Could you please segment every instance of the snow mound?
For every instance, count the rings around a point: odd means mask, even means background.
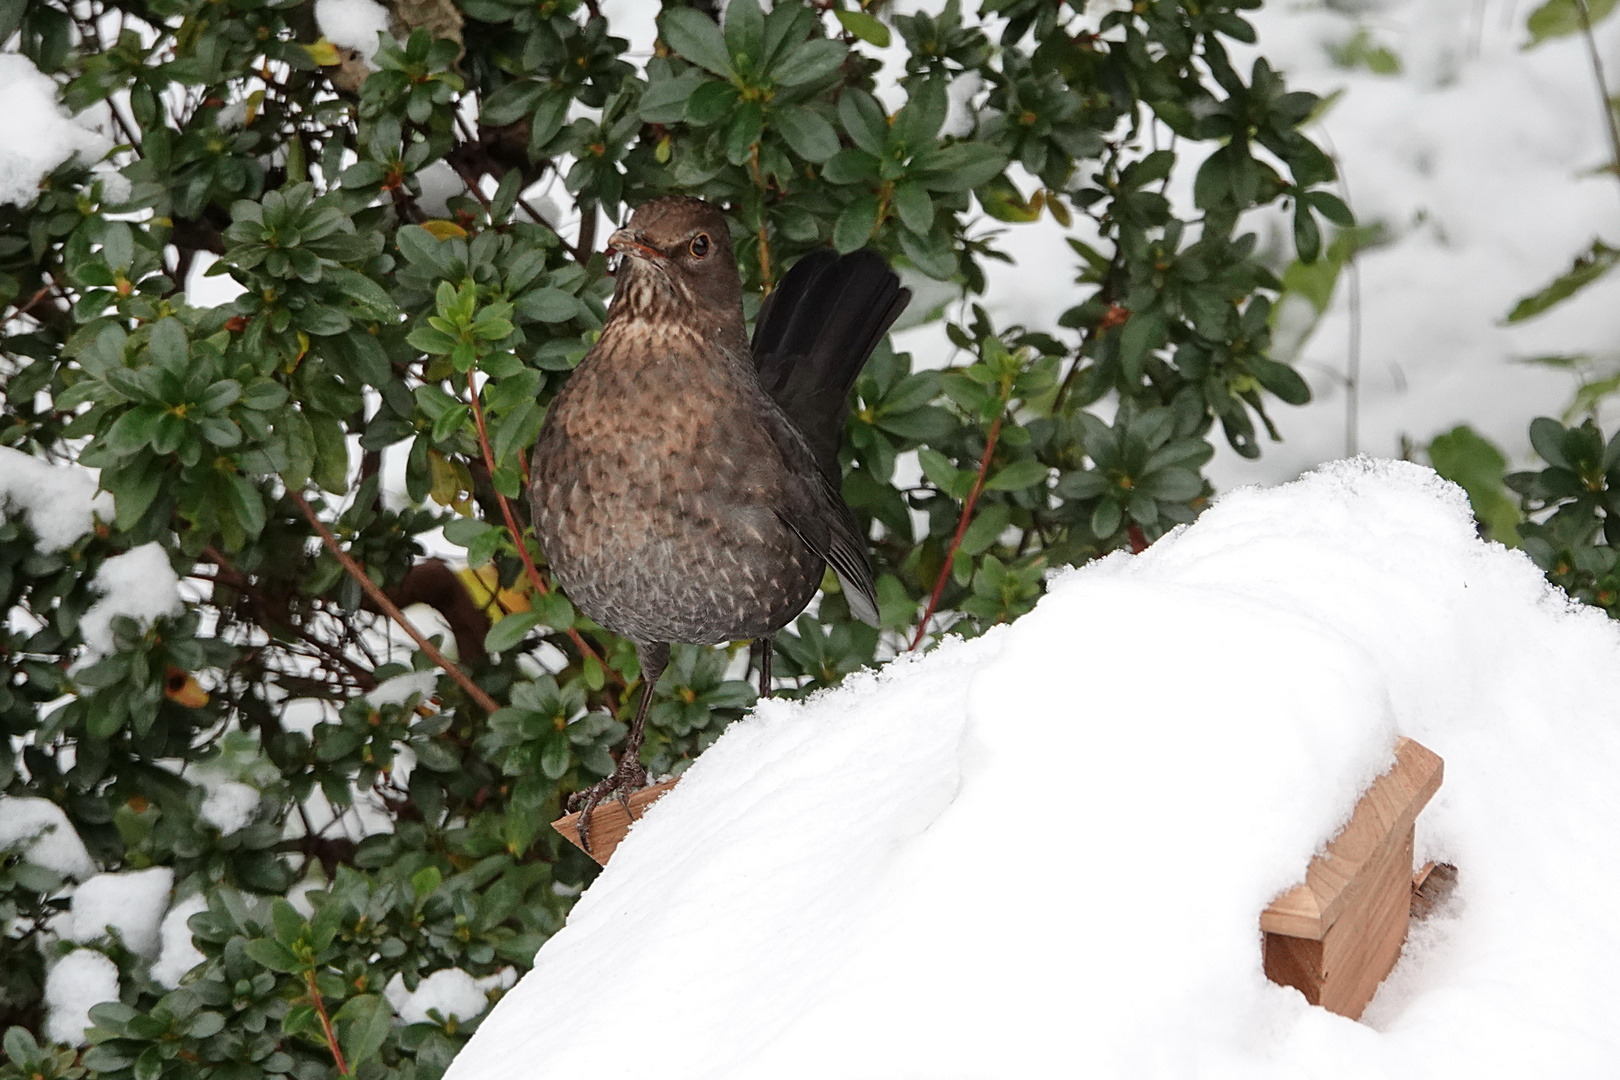
[[[407,1024],[436,1022],[429,1012],[435,1012],[442,1021],[455,1020],[464,1023],[481,1015],[489,1006],[488,994],[492,991],[511,987],[516,982],[516,971],[511,968],[503,968],[499,973],[479,978],[456,967],[434,972],[422,979],[415,991],[408,990],[401,975],[396,973],[386,985],[384,993],[397,1015]]]
[[[95,874],[96,868],[82,840],[62,809],[44,798],[0,795],[0,850],[16,845],[23,858],[67,878],[83,879]]]
[[[1619,1056],[1620,930],[1612,916],[1620,746],[1620,628],[1554,593],[1524,555],[1478,541],[1462,494],[1417,465],[1361,460],[1333,464],[1284,488],[1238,491],[1140,556],[1118,555],[1059,577],[1036,610],[1010,627],[866,674],[805,703],[770,702],[726,733],[632,832],[526,976],[488,1016],[445,1080],[512,1080],[541,1075],[641,1076],[652,1061],[660,1078],[1189,1077],[1610,1076]],[[1361,1024],[1325,1012],[1262,976],[1258,914],[1347,818],[1361,788],[1391,764],[1396,734],[1412,736],[1446,759],[1446,782],[1417,825],[1419,858],[1445,858],[1462,868],[1457,893],[1423,925]]]
[[[98,874],[85,881],[73,895],[69,921],[63,936],[81,943],[96,942],[107,934],[109,928],[115,929],[126,947],[138,955],[151,959],[158,955],[160,925],[168,908],[174,875],[171,868],[155,867],[150,869]]]
[[[324,36],[336,45],[357,51],[369,64],[379,47],[379,34],[388,34],[388,10],[374,0],[316,0],[315,11],[317,22]]]
[[[86,643],[98,653],[111,653],[115,647],[111,625],[113,617],[121,615],[148,622],[160,615],[179,615],[183,609],[178,588],[179,581],[162,546],[154,541],[107,559],[98,570],[95,584],[104,594],[82,617],[80,627]]]
[[[227,781],[209,789],[200,808],[200,816],[224,835],[229,835],[250,825],[260,804],[260,792],[250,785],[234,781]]]
[[[367,694],[365,699],[374,706],[402,705],[418,694],[425,699],[431,698],[435,692],[438,672],[431,670],[404,674],[385,680]]]
[[[57,550],[70,546],[93,528],[96,512],[110,520],[113,515],[113,499],[108,493],[97,494],[98,475],[96,471],[68,465],[57,465],[7,447],[0,447],[0,521],[8,512],[25,511],[30,526],[41,544],[48,550]],[[0,54],[0,62],[9,59]],[[0,173],[5,164],[0,160]]]
[[[99,1003],[119,1000],[119,981],[117,967],[109,957],[95,950],[78,949],[61,958],[47,973],[44,996],[47,1009],[45,1034],[51,1041],[73,1045],[84,1044],[84,1030],[90,1026],[89,1009]]]
[[[207,899],[198,893],[176,903],[163,918],[159,928],[160,947],[158,957],[151,969],[151,977],[166,988],[172,990],[178,988],[185,974],[207,959],[195,945],[192,933],[187,924],[190,917],[207,910]]]
[[[40,179],[77,154],[86,164],[103,156],[112,146],[110,140],[75,121],[57,101],[57,83],[39,71],[29,59],[16,53],[0,54],[0,100],[7,105],[0,113],[0,205],[11,203],[23,208],[38,198]]]

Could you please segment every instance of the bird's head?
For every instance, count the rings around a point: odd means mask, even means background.
[[[699,199],[674,195],[638,206],[625,226],[609,236],[608,249],[618,258],[614,306],[629,315],[641,317],[678,317],[682,312],[703,319],[741,319],[741,288],[727,223],[719,209]]]

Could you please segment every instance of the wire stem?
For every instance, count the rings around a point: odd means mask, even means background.
[[[1598,48],[1596,44],[1587,0],[1575,0],[1575,6],[1595,79],[1600,95],[1600,105],[1611,147],[1610,171],[1620,180],[1620,122],[1607,83]]]
[[[401,627],[433,663],[450,675],[475,702],[488,713],[496,712],[500,706],[463,671],[453,663],[428,639],[424,636],[353,558],[341,546],[336,537],[299,493],[289,490],[288,495],[319,535],[323,543],[341,565],[357,582],[383,613]]]
[[[954,559],[970,521],[978,498],[982,490],[1003,422],[1006,403],[1004,399],[1002,412],[997,416],[988,432],[985,449],[982,455],[974,483],[965,501],[959,523],[948,549],[928,603],[909,649],[916,650],[926,635],[928,624],[937,607],[952,569]]]

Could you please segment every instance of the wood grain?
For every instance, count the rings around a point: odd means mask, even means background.
[[[599,805],[593,811],[590,825],[591,851],[587,852],[598,863],[605,866],[612,853],[627,834],[632,823],[642,817],[647,807],[676,785],[680,778],[676,777],[634,792],[629,798],[631,814],[627,816],[619,801],[611,800]],[[552,827],[572,843],[580,847],[578,828],[579,813],[567,815],[552,822]]]
[[[1402,738],[1397,742],[1395,766],[1371,785],[1358,802],[1350,821],[1306,869],[1305,881],[1275,899],[1261,915],[1264,970],[1273,981],[1300,989],[1309,1002],[1357,1020],[1379,986],[1398,961],[1408,929],[1416,884],[1413,873],[1414,819],[1438,788],[1443,774],[1442,760],[1418,743]]]
[[[1355,899],[1361,876],[1389,838],[1407,829],[1441,784],[1444,765],[1439,757],[1417,742],[1403,737],[1397,740],[1394,767],[1374,782],[1359,801],[1349,822],[1308,867],[1303,882],[1275,898],[1260,916],[1263,931],[1319,940]]]

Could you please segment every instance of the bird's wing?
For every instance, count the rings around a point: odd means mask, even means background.
[[[831,566],[839,580],[852,614],[873,627],[881,627],[872,571],[866,555],[865,542],[859,535],[853,515],[837,494],[832,492],[830,510],[811,522],[777,509],[778,517]]]
[[[828,477],[817,466],[812,452],[804,437],[778,405],[762,396],[761,411],[768,432],[787,466],[785,484],[773,507],[777,517],[836,572],[853,615],[875,627],[880,625],[872,571],[866,555],[866,544],[855,518]]]
[[[791,268],[760,308],[751,347],[760,384],[804,436],[818,467],[835,485],[839,479],[838,453],[850,391],[867,359],[911,298],[883,257],[867,248],[840,257],[823,248],[805,255]]]

